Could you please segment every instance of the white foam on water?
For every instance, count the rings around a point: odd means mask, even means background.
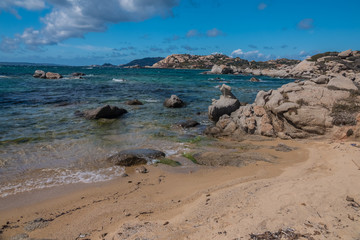
[[[119,82],[126,82],[126,80],[124,79],[119,79],[113,78],[112,81]]]
[[[9,76],[1,75],[0,74],[0,78],[11,78]]]
[[[45,169],[41,170],[38,177],[32,178],[32,177],[24,181],[20,182],[4,184],[3,186],[0,186],[0,197],[4,197],[18,193],[27,192],[32,190],[48,188],[58,186],[76,183],[91,183],[108,181],[120,176],[124,173],[124,167],[114,166],[112,167],[89,171],[76,170],[72,170],[60,168],[54,169]]]
[[[155,103],[160,102],[160,100],[148,99],[146,99],[145,102],[151,103]]]

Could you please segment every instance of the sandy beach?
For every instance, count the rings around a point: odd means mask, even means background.
[[[183,167],[172,167],[160,164],[156,166],[148,166],[149,173],[144,174],[136,173],[133,168],[126,169],[129,176],[109,182],[93,184],[80,184],[30,192],[7,197],[0,200],[0,209],[1,239],[183,239],[250,239],[250,234],[260,234],[267,231],[276,232],[280,229],[297,233],[300,239],[360,239],[360,195],[359,144],[351,142],[307,141],[282,141],[270,140],[253,143],[264,146],[259,151],[277,156],[275,163],[258,162],[242,167],[212,167],[187,165]],[[282,143],[297,149],[289,152],[280,152],[269,147]]]

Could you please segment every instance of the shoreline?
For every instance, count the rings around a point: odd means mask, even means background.
[[[7,225],[6,222],[10,222],[9,226],[4,229],[4,233],[0,235],[0,239],[7,239],[17,234],[25,233],[36,238],[74,239],[84,234],[91,239],[96,239],[105,233],[110,235],[129,222],[136,224],[142,224],[147,221],[155,221],[157,225],[180,220],[184,221],[184,214],[204,200],[203,198],[217,199],[218,192],[227,191],[232,188],[261,181],[273,181],[297,166],[306,165],[310,160],[307,151],[309,141],[284,141],[288,146],[298,147],[298,149],[290,152],[277,152],[272,149],[264,149],[280,156],[276,163],[258,162],[250,164],[244,167],[202,167],[197,171],[185,173],[164,165],[158,167],[148,166],[150,172],[146,174],[137,174],[130,168],[129,177],[96,184],[79,184],[15,195],[11,197],[0,200],[1,205],[5,206],[7,201],[13,204],[11,209],[1,209],[1,226]],[[46,226],[32,231],[24,231],[23,227],[29,226],[29,222],[39,218],[45,220]],[[267,146],[275,146],[277,142],[284,142],[277,139],[271,139],[257,143]],[[200,205],[207,206],[208,200]],[[164,239],[161,237],[156,238],[152,229],[155,239]],[[182,239],[174,237],[170,239]],[[128,239],[126,238],[114,238],[118,239]],[[103,239],[113,239],[107,237]]]

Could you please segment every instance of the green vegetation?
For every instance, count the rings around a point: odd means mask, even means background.
[[[196,136],[198,137],[195,137],[188,142],[194,144],[201,142],[202,138],[201,136]]]
[[[311,61],[316,61],[320,58],[327,56],[337,56],[338,54],[338,52],[327,52],[323,53],[317,54],[313,56],[306,60]]]
[[[356,125],[357,123],[356,119],[356,115],[360,110],[360,103],[355,101],[354,98],[349,98],[344,102],[336,103],[333,105],[332,112],[331,116],[333,117],[333,124],[337,126],[346,125]]]
[[[182,156],[192,161],[193,163],[198,164],[198,162],[197,161],[191,153],[185,153],[185,152],[181,155],[184,155]]]
[[[173,159],[164,158],[162,159],[160,159],[158,163],[159,163],[167,165],[174,167],[180,166],[182,164],[177,161],[171,160]]]

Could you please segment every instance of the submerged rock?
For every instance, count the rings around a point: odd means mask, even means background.
[[[257,78],[253,77],[249,80],[252,82],[259,82],[261,81]]]
[[[125,150],[118,153],[108,158],[107,160],[116,165],[125,166],[131,166],[136,165],[145,164],[150,160],[165,157],[165,153],[162,152],[157,150],[151,149],[134,149],[130,150]]]
[[[125,103],[125,104],[130,105],[143,105],[143,103],[137,99],[133,99],[135,100],[130,100]]]
[[[213,100],[213,102],[211,106],[209,106],[208,111],[208,115],[210,120],[217,122],[221,116],[226,115],[224,114],[229,115],[240,107],[240,103],[237,98],[233,95],[231,91],[231,87],[224,84],[223,84],[220,90],[222,93],[219,100]]]
[[[180,122],[177,124],[183,128],[190,128],[195,127],[199,125],[200,125],[200,123],[194,120],[188,120]]]
[[[165,107],[170,108],[180,108],[184,106],[185,106],[185,104],[179,97],[175,95],[171,95],[171,97],[170,98],[165,100],[163,104]]]
[[[128,111],[122,108],[119,108],[115,106],[105,105],[105,106],[97,108],[98,109],[84,111],[81,115],[88,119],[98,119],[103,118],[110,119],[117,118],[121,116],[126,113]],[[79,116],[80,116],[78,112],[77,114]]]
[[[73,77],[79,77],[84,76],[87,74],[79,72],[75,72],[73,73],[72,74]]]

